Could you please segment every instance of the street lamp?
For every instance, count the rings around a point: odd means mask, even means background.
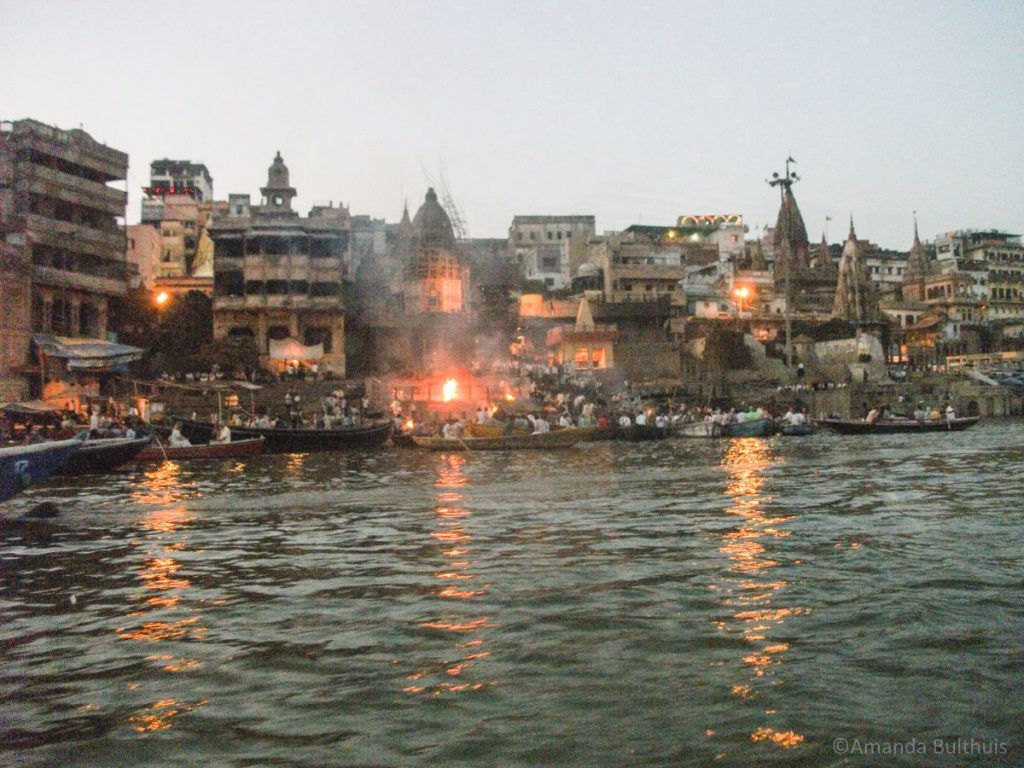
[[[155,303],[162,308],[166,304],[170,297],[166,291],[161,291],[154,299]]]

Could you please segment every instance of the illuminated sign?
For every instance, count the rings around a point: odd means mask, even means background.
[[[717,226],[728,225],[743,226],[743,216],[740,214],[712,214],[710,215],[683,215],[678,217],[677,222],[677,226],[683,228],[708,228]]]
[[[144,193],[151,197],[160,197],[172,195],[184,195],[194,197],[198,197],[198,190],[192,185],[184,186],[154,185],[142,188]]]

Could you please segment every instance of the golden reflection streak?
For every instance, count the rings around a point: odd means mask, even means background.
[[[752,649],[740,657],[757,681],[771,675],[773,667],[781,663],[781,656],[790,649],[788,643],[774,642],[768,639],[769,632],[793,616],[807,613],[805,609],[772,605],[779,592],[788,583],[782,579],[758,578],[762,573],[766,575],[780,563],[765,554],[768,541],[787,537],[791,533],[776,527],[793,519],[792,515],[768,516],[763,509],[773,498],[763,492],[765,469],[782,460],[772,455],[769,442],[758,438],[732,440],[721,464],[730,477],[724,493],[730,505],[724,511],[740,519],[739,529],[723,534],[720,550],[732,563],[727,571],[736,577],[721,588],[724,604],[733,608],[732,620],[715,622],[719,630],[726,632],[738,631]],[[769,742],[785,750],[802,744],[805,737],[792,731],[779,731],[762,726],[750,735],[753,742]],[[747,699],[757,694],[748,682],[740,682],[731,687],[731,693],[741,699]]]
[[[437,529],[430,533],[431,537],[446,547],[439,552],[444,561],[444,567],[434,571],[432,575],[444,585],[435,593],[439,599],[470,601],[487,593],[487,589],[461,589],[450,583],[454,581],[472,581],[476,576],[468,570],[477,562],[469,557],[472,538],[466,529],[471,516],[470,510],[462,506],[463,496],[460,490],[468,485],[468,478],[461,472],[466,459],[462,454],[452,453],[443,456],[435,484],[437,491],[434,512]],[[459,657],[453,660],[445,659],[407,675],[407,680],[417,682],[428,676],[441,677],[432,684],[406,685],[402,691],[412,694],[428,694],[432,696],[484,689],[485,683],[452,683],[449,678],[461,676],[490,654],[481,648],[483,641],[479,637],[452,643]],[[493,626],[487,616],[470,619],[453,616],[443,616],[436,619],[420,622],[419,627],[455,633],[463,637]]]
[[[168,614],[186,607],[185,594],[192,586],[182,563],[172,555],[188,550],[187,531],[196,516],[180,505],[185,496],[182,490],[181,468],[177,463],[168,461],[144,472],[132,495],[132,500],[149,507],[138,524],[150,534],[133,545],[145,548],[138,576],[143,591],[133,596],[139,608],[126,613],[131,618],[142,617],[141,623],[114,629],[118,638],[127,641],[151,643],[173,640],[184,641],[203,641],[207,631],[199,615],[184,616],[175,620]],[[170,729],[175,718],[207,703],[203,701],[190,705],[168,698],[157,701],[147,709],[127,717],[139,733]],[[146,657],[169,675],[196,669],[202,663],[195,659],[159,654]]]
[[[188,713],[209,703],[208,699],[199,701],[192,705],[188,705],[172,699],[163,699],[153,703],[148,709],[140,713],[129,716],[128,721],[134,723],[134,730],[140,733],[154,732],[170,728],[174,718],[181,714]]]

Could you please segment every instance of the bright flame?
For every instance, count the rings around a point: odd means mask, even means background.
[[[164,305],[170,298],[168,293],[162,290],[155,298],[155,302],[159,305]]]
[[[443,395],[443,401],[447,402],[455,400],[458,388],[458,383],[456,379],[452,378],[447,380],[444,384],[442,389]]]
[[[516,398],[511,392],[505,394],[505,398],[507,402],[513,402],[517,399]]]
[[[403,424],[403,429],[407,431],[412,431],[415,427],[415,423],[413,419],[409,417]]]

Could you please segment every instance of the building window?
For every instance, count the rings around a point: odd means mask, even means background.
[[[338,295],[340,288],[340,284],[336,282],[314,282],[311,286],[310,295],[314,297],[328,297]]]
[[[267,335],[268,338],[274,340],[283,340],[290,337],[290,331],[288,326],[280,325],[273,325],[268,328]]]
[[[552,240],[553,239],[553,235],[552,232],[549,231],[545,234],[547,234],[547,238],[548,240]]]
[[[574,356],[574,366],[578,369],[590,369],[590,361],[589,350],[586,348],[576,348]]]

